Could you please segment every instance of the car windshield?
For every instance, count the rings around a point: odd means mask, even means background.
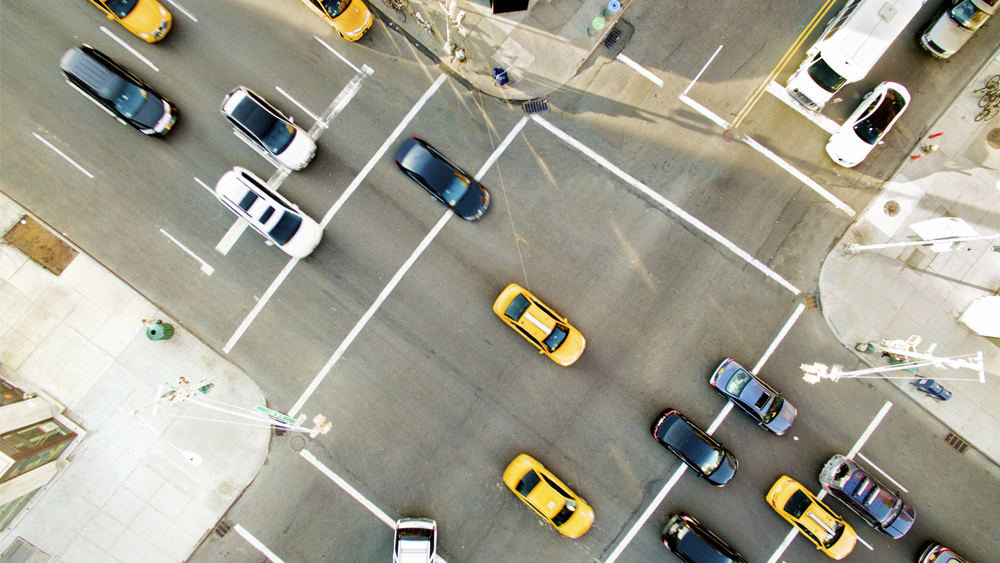
[[[950,11],[949,15],[956,23],[962,27],[971,31],[977,30],[988,19],[989,15],[976,7],[971,0],[965,0],[954,6]]]
[[[248,96],[233,109],[232,116],[257,137],[272,154],[279,154],[285,150],[292,141],[295,131],[291,125],[279,119],[266,110]]]
[[[543,342],[550,352],[554,351],[561,345],[568,335],[567,329],[561,325],[557,324],[553,328],[551,332]]]
[[[577,508],[577,502],[570,500],[568,500],[563,507],[552,519],[553,526],[560,526],[566,522],[575,512]]]
[[[517,492],[523,496],[528,496],[541,480],[538,474],[533,470],[529,470],[527,474],[519,481],[515,488]]]
[[[519,320],[530,305],[530,301],[522,294],[518,294],[505,309],[505,316],[514,320]]]
[[[776,397],[770,407],[762,416],[762,420],[766,423],[770,422],[777,416],[781,409],[784,403],[784,399],[781,397]]]
[[[411,528],[403,528],[398,531],[398,537],[401,541],[408,540],[426,540],[431,538],[433,534],[433,530],[426,528],[420,528],[415,527]]]
[[[725,390],[732,395],[739,396],[745,386],[751,379],[751,375],[747,371],[740,369],[734,374],[726,385]]]
[[[126,17],[134,8],[138,2],[138,0],[105,0],[104,3],[108,9],[114,13],[117,17],[122,18]]]
[[[122,81],[122,88],[113,99],[114,106],[120,113],[126,117],[132,118],[143,106],[148,96],[147,91],[133,84]]]
[[[350,4],[350,0],[317,0],[325,12],[332,18],[336,17],[345,11]]]
[[[822,58],[818,58],[813,64],[808,67],[808,74],[812,77],[815,82],[825,90],[832,93],[835,92],[846,83],[846,78],[842,77],[827,64]]]
[[[876,102],[879,106],[866,117],[854,125],[853,129],[860,139],[869,145],[875,145],[881,137],[889,128],[898,114],[905,107],[905,101],[899,93],[889,88],[882,99]]]
[[[784,511],[797,519],[801,518],[806,509],[808,509],[812,502],[810,498],[802,491],[798,490],[793,494],[785,504]]]
[[[302,221],[301,217],[286,210],[281,218],[269,232],[269,236],[279,245],[287,243],[297,231]]]

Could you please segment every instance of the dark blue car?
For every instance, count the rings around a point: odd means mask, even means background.
[[[828,490],[830,494],[845,504],[872,527],[894,539],[898,539],[907,533],[913,525],[916,511],[902,499],[899,494],[884,486],[855,462],[838,453],[830,458],[821,471],[819,477],[820,484]]]
[[[929,378],[922,378],[911,382],[911,383],[917,390],[926,394],[931,397],[941,401],[947,401],[952,397],[952,393],[934,380]]]
[[[462,218],[470,221],[478,219],[486,212],[490,199],[488,191],[466,172],[452,163],[433,147],[418,137],[412,137],[403,143],[396,153],[395,162],[400,169],[435,198],[449,207]]]

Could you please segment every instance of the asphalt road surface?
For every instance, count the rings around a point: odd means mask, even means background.
[[[803,383],[799,363],[858,364],[802,299],[814,290],[821,260],[853,219],[744,144],[724,142],[717,127],[677,98],[721,43],[725,47],[688,95],[730,120],[811,18],[815,6],[761,6],[753,16],[696,4],[666,11],[659,3],[635,1],[628,15],[638,30],[625,52],[666,79],[662,89],[622,64],[597,55],[576,79],[549,97],[553,110],[536,117],[465,89],[379,21],[359,44],[345,43],[295,0],[187,1],[163,44],[144,45],[82,1],[56,8],[36,2],[4,2],[0,20],[1,188],[83,248],[250,374],[277,410],[330,417],[334,430],[320,438],[275,437],[269,463],[227,516],[286,561],[384,561],[390,558],[392,518],[432,516],[441,528],[439,551],[447,561],[647,561],[668,559],[658,534],[669,512],[688,510],[755,562],[823,560],[803,537],[784,544],[791,528],[762,501],[773,480],[786,473],[818,492],[817,473],[829,455],[857,450],[863,463],[880,468],[919,512],[914,530],[898,541],[884,539],[831,498],[862,539],[850,558],[859,561],[912,561],[929,540],[945,542],[977,561],[1000,552],[995,532],[1000,471],[973,451],[960,455],[942,441],[945,429],[885,382]],[[894,47],[868,80],[846,92],[828,115],[846,117],[865,89],[889,77],[909,85],[915,101],[894,132],[857,170],[838,169],[826,158],[821,131],[767,94],[748,116],[743,129],[858,211],[863,208],[997,41],[997,29],[991,28],[948,64],[934,61],[905,41]],[[224,94],[240,83],[258,91],[309,129],[342,94],[350,100],[319,135],[316,161],[282,180],[280,192],[325,225],[324,240],[310,257],[294,261],[239,224],[208,192],[222,173],[239,164],[267,179],[276,169],[237,139],[217,110]],[[90,43],[128,66],[181,107],[180,121],[165,140],[149,139],[116,123],[64,83],[57,68],[60,54],[77,43]],[[492,194],[490,212],[473,224],[452,216],[391,163],[396,146],[418,134],[479,178]],[[567,540],[545,525],[503,487],[502,468],[521,451],[534,455],[596,508],[594,528],[579,540]],[[492,300],[512,280],[527,287],[584,332],[589,346],[577,365],[563,369],[540,355],[491,313]],[[678,408],[734,452],[741,462],[735,481],[720,491],[679,468],[682,464],[649,436],[649,423],[665,407]],[[713,368],[727,355],[758,371],[800,409],[798,420],[784,437],[771,436],[724,402],[706,383]],[[193,561],[265,560],[242,536],[209,537]],[[929,4],[905,34],[914,35],[933,9]],[[776,79],[781,83],[799,62],[796,58]]]

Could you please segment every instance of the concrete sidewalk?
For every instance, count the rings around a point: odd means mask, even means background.
[[[596,50],[604,48],[604,42],[633,1],[620,0],[618,11],[609,12],[609,0],[544,0],[531,2],[529,10],[497,14],[493,14],[488,1],[468,1],[448,12],[449,0],[405,0],[405,8],[396,12],[383,0],[366,0],[367,5],[391,28],[404,32],[408,39],[434,56],[456,76],[484,94],[513,102],[521,102],[547,96],[575,76]],[[632,33],[628,22],[622,22],[619,28],[623,33],[611,48],[620,50]],[[498,67],[507,70],[509,82],[501,87],[493,77],[492,70]],[[595,18],[602,18],[604,27],[598,30],[593,27]],[[419,19],[429,22],[431,29],[427,30],[419,24]],[[455,48],[446,48],[449,39]],[[456,54],[464,50],[464,60]]]
[[[227,418],[188,402],[152,409],[160,385],[183,376],[195,383],[207,377],[216,385],[205,398],[252,408],[266,403],[261,391],[246,375],[170,319],[128,285],[81,251],[58,277],[10,245],[0,243],[0,365],[4,377],[23,390],[45,396],[73,424],[80,437],[69,454],[64,454],[58,476],[37,492],[0,538],[0,553],[22,538],[56,562],[173,562],[185,560],[257,474],[267,455],[271,429],[178,418],[184,416]],[[141,318],[161,318],[177,329],[170,339],[154,341],[147,338]],[[26,213],[21,207],[0,193],[0,225],[4,233]],[[188,463],[187,451],[202,458],[199,464]],[[31,550],[18,542],[19,556]]]
[[[985,382],[978,381],[978,373],[968,369],[919,368],[919,376],[936,379],[955,394],[948,402],[939,402],[914,390],[906,379],[891,379],[930,414],[944,423],[958,437],[1000,465],[1000,341],[975,334],[958,320],[975,298],[997,294],[1000,283],[1000,252],[991,250],[1000,240],[967,242],[958,250],[938,254],[925,247],[898,247],[850,254],[844,251],[851,244],[866,245],[919,240],[908,225],[940,216],[961,218],[980,235],[1000,234],[1000,149],[987,145],[989,131],[1000,133],[1000,120],[975,122],[980,94],[973,93],[991,76],[1000,73],[1000,51],[987,62],[927,134],[943,133],[926,141],[940,147],[916,159],[908,159],[826,258],[821,270],[819,284],[823,312],[832,329],[845,347],[882,338],[904,340],[915,333],[923,339],[917,350],[925,353],[931,343],[936,344],[933,354],[939,358],[984,352]],[[880,355],[858,354],[859,358],[872,367],[887,365]]]

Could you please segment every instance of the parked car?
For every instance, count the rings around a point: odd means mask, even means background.
[[[738,467],[738,461],[734,455],[713,438],[698,427],[680,412],[673,409],[666,409],[656,419],[652,425],[651,432],[654,438],[710,483],[716,486],[723,486],[732,480]]]
[[[949,548],[937,543],[932,543],[925,548],[917,563],[970,563],[968,560],[956,554]]]
[[[907,533],[913,525],[915,517],[915,510],[901,499],[898,493],[894,493],[879,482],[854,461],[840,454],[836,454],[829,459],[819,474],[819,482],[831,495],[843,503],[876,530],[897,540]]]
[[[933,379],[927,378],[922,378],[909,383],[917,389],[917,390],[935,399],[942,401],[948,401],[952,396],[952,392],[944,387]]]
[[[766,496],[766,500],[779,515],[794,526],[823,553],[835,560],[844,559],[853,549],[857,539],[856,533],[850,525],[799,483],[790,477],[782,475],[774,484]]]
[[[215,188],[215,192],[220,201],[240,218],[247,222],[253,229],[293,257],[303,258],[309,255],[321,241],[322,229],[317,222],[300,212],[296,206],[268,187],[267,183],[244,168],[237,166],[221,177]]]
[[[412,137],[403,143],[398,150],[394,159],[397,166],[436,199],[450,208],[462,218],[470,221],[480,219],[488,208],[490,197],[486,189],[464,170],[449,161],[446,157],[425,141],[417,137]]]
[[[797,416],[797,409],[776,390],[731,358],[725,358],[714,371],[709,380],[710,385],[756,421],[758,425],[780,436],[786,432]]]
[[[171,28],[172,24],[172,15],[156,0],[89,0],[95,5],[111,20],[118,22],[130,32],[142,39],[150,43],[159,41],[165,37]]]
[[[920,36],[920,45],[933,56],[944,59],[949,57],[959,50],[988,19],[995,11],[1000,0],[952,0],[950,4],[946,4],[944,8]]]
[[[306,167],[314,158],[317,148],[315,141],[303,130],[294,124],[292,119],[284,114],[259,95],[244,86],[238,86],[224,97],[220,110],[234,129],[235,134],[264,157],[292,170],[300,170]]]
[[[864,160],[875,146],[880,143],[903,113],[910,102],[910,94],[904,86],[893,82],[883,82],[863,97],[862,101],[851,115],[831,137],[826,146],[827,153],[837,164],[850,168],[855,166]]]
[[[83,45],[69,50],[60,59],[60,67],[67,83],[121,123],[132,127],[147,135],[154,136],[163,136],[174,126],[178,115],[176,107],[142,80],[106,55],[89,45]]]
[[[325,19],[330,26],[337,30],[340,36],[350,41],[357,41],[370,29],[373,23],[373,16],[362,0],[301,0],[316,13]]]
[[[503,474],[503,482],[514,494],[561,534],[571,538],[578,538],[587,532],[593,524],[594,512],[592,508],[539,462],[528,454],[521,453],[508,465]]]
[[[423,518],[405,518],[396,521],[394,530],[393,563],[430,563],[434,560],[436,553],[437,527],[434,520]]]
[[[572,365],[582,354],[586,347],[586,341],[582,334],[567,321],[545,305],[527,290],[515,283],[511,283],[501,293],[494,302],[493,311],[503,321],[535,346],[538,350],[560,365],[567,366]]]
[[[662,531],[661,536],[664,546],[680,558],[690,563],[746,563],[745,559],[716,534],[699,523],[696,519],[685,513],[678,513],[670,516]]]

